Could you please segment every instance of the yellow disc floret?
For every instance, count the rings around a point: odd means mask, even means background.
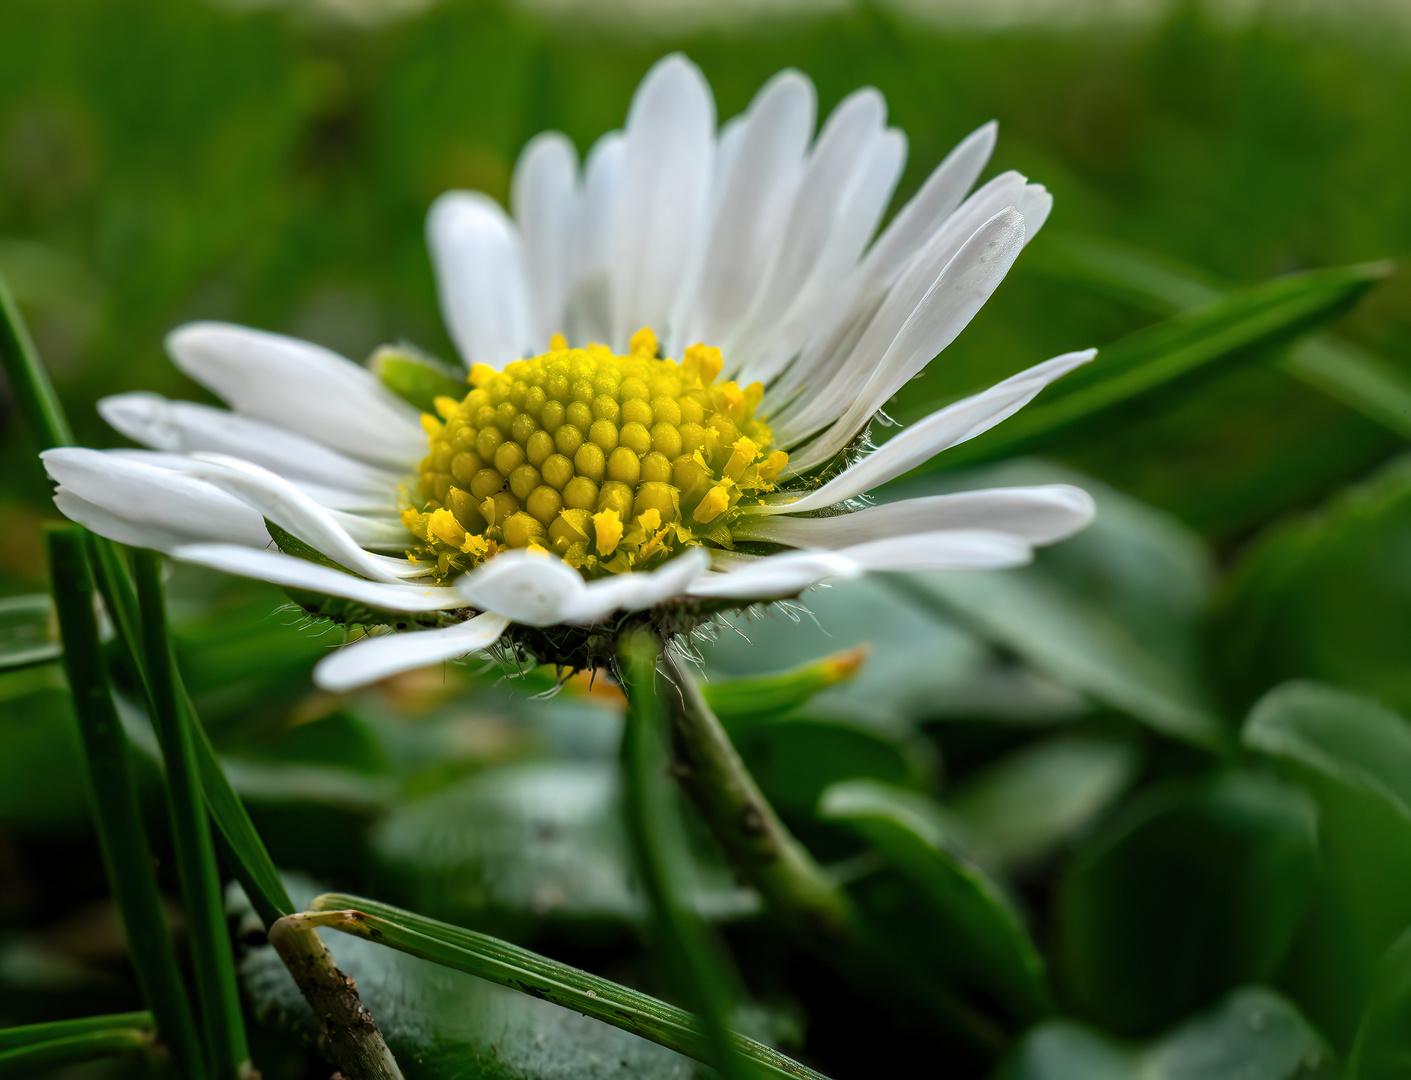
[[[628,356],[619,356],[600,344],[572,350],[558,334],[545,354],[509,364],[502,372],[477,364],[470,373],[471,392],[462,400],[436,398],[436,414],[422,415],[430,450],[421,462],[415,491],[404,490],[403,522],[416,539],[410,557],[434,561],[442,578],[467,570],[506,548],[542,548],[553,552],[588,576],[650,568],[690,543],[732,548],[730,527],[741,509],[769,491],[789,460],[785,452],[771,449],[771,430],[756,414],[764,388],[716,381],[723,367],[719,349],[703,345],[689,347],[680,362],[659,358],[656,335],[644,328],[632,337]]]

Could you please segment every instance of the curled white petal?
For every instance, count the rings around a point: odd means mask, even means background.
[[[800,498],[759,507],[760,513],[781,513],[817,510],[857,496],[916,467],[942,451],[978,435],[1015,413],[1051,382],[1079,366],[1092,360],[1098,351],[1091,349],[1061,355],[1032,367],[976,395],[958,401],[912,425],[818,489]]]
[[[709,566],[709,556],[703,547],[693,546],[654,571],[618,574],[586,584],[579,599],[566,611],[565,621],[577,624],[593,623],[619,610],[637,611],[647,609],[688,592],[691,584]]]
[[[401,613],[427,613],[465,607],[465,602],[453,588],[427,584],[374,582],[277,551],[256,549],[230,544],[190,544],[177,547],[170,552],[174,558],[236,575],[353,601],[383,611]]]
[[[260,420],[204,405],[169,400],[151,392],[131,392],[100,399],[97,408],[104,420],[123,435],[152,449],[175,453],[208,452],[243,458],[288,478],[309,481],[335,489],[380,493],[395,492],[399,476],[337,452],[309,437]]]
[[[237,412],[300,433],[349,456],[400,473],[412,467],[425,452],[425,436],[416,410],[386,389],[371,372],[327,349],[288,337],[228,324],[206,322],[183,325],[166,337],[167,349],[179,368],[227,402]]]
[[[827,579],[846,579],[859,576],[866,569],[840,552],[789,552],[744,563],[724,572],[710,572],[700,575],[687,590],[691,596],[745,601],[780,599],[792,596]]]
[[[808,469],[822,463],[838,452],[893,394],[954,340],[976,314],[1004,278],[1025,243],[1024,217],[1011,207],[1000,212],[979,228],[937,275],[911,308],[886,350],[843,413],[830,428],[792,457],[795,469]]]
[[[517,230],[501,207],[486,195],[476,192],[452,191],[439,196],[428,213],[426,230],[435,270],[442,313],[452,337],[467,365],[481,362],[497,369],[522,356],[531,343],[529,302],[521,243]]]
[[[1092,522],[1096,506],[1088,493],[1070,484],[974,490],[902,500],[826,517],[801,518],[781,515],[746,514],[731,527],[736,538],[769,541],[800,548],[835,550],[875,540],[946,530],[980,530],[1010,534],[1033,544],[1050,544],[1074,534]]]
[[[68,517],[109,538],[137,546],[166,550],[177,544],[217,539],[262,547],[269,540],[261,515],[245,503],[210,483],[167,467],[164,455],[139,451],[109,452],[74,447],[50,449],[40,455],[47,472],[59,486],[55,496],[56,506]]]
[[[318,663],[314,671],[314,681],[320,688],[333,692],[343,692],[371,684],[392,675],[480,652],[494,645],[509,624],[507,617],[491,614],[482,614],[462,623],[439,629],[393,633],[365,638],[338,650]]]
[[[269,471],[237,458],[202,454],[193,456],[191,470],[193,474],[244,501],[260,514],[332,560],[373,580],[391,582],[420,574],[422,570],[404,560],[376,556],[365,550],[336,516],[337,512],[328,510],[294,485]]]

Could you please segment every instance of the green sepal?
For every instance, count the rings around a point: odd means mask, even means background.
[[[464,372],[459,372],[429,357],[403,347],[386,346],[377,350],[370,363],[370,368],[387,387],[404,400],[422,411],[434,413],[434,399],[443,396],[461,400],[469,391]]]

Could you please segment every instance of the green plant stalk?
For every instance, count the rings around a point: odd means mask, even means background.
[[[47,537],[53,588],[64,648],[63,664],[71,686],[80,733],[96,830],[114,893],[125,925],[132,964],[149,1007],[182,1075],[194,1078],[207,1076],[206,1064],[162,912],[161,903],[132,774],[128,743],[113,704],[94,613],[94,589],[78,526],[52,528]]]
[[[269,930],[268,938],[321,1023],[321,1030],[340,1072],[349,1080],[403,1080],[402,1073],[373,1018],[361,1001],[353,981],[344,975],[319,937],[314,926],[301,915],[295,914],[278,919]]]
[[[8,1051],[37,1043],[69,1038],[97,1031],[108,1031],[118,1029],[151,1029],[155,1023],[150,1012],[142,1011],[118,1014],[110,1014],[18,1026],[0,1029],[0,1051]]]
[[[115,1028],[97,1030],[31,1044],[21,1048],[0,1052],[0,1077],[35,1077],[49,1074],[48,1069],[106,1057],[120,1056],[140,1052],[150,1054],[154,1049],[151,1031],[138,1028]]]
[[[791,834],[757,786],[695,680],[669,648],[662,653],[662,666],[669,684],[658,699],[670,718],[676,777],[730,857],[733,866],[758,890],[777,914],[814,935],[840,940],[855,937],[857,917],[850,898]]]
[[[661,643],[644,633],[636,633],[619,640],[620,662],[628,704],[621,748],[621,781],[624,820],[637,875],[648,902],[649,923],[666,962],[668,975],[700,1018],[710,1053],[708,1061],[728,1080],[745,1080],[753,1074],[730,1037],[728,1022],[732,999],[727,972],[708,929],[683,900],[679,890],[686,842],[668,780],[667,720],[658,694],[656,669]]]
[[[637,991],[490,936],[445,923],[364,898],[342,894],[326,894],[316,898],[302,916],[314,925],[331,928],[476,976],[590,1016],[705,1063],[710,1050],[698,1019],[688,1012]],[[733,1032],[729,1037],[740,1054],[771,1075],[798,1080],[822,1080],[821,1075],[774,1049]]]
[[[28,420],[34,433],[46,448],[73,444],[73,436],[61,405],[17,307],[13,294],[4,276],[0,273],[0,363],[8,377],[21,412]]]
[[[153,717],[165,767],[165,794],[172,827],[178,875],[185,904],[203,1031],[219,1077],[234,1078],[248,1071],[250,1063],[232,951],[226,925],[221,887],[202,791],[191,717],[182,707],[177,693],[175,663],[167,631],[160,557],[151,551],[136,551],[133,555],[148,681],[153,702]]]

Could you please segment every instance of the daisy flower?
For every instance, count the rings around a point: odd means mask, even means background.
[[[866,493],[1010,416],[1050,382],[1093,357],[1092,350],[1059,356],[940,410],[871,449],[868,426],[891,397],[960,334],[1046,219],[1052,200],[1044,188],[1008,171],[970,193],[995,144],[995,125],[980,127],[949,154],[884,230],[876,232],[904,165],[906,138],[887,126],[883,96],[865,88],[842,100],[815,135],[815,90],[804,75],[786,70],[767,82],[744,113],[717,129],[712,91],[694,64],[676,54],[657,63],[636,90],[624,128],[598,140],[580,171],[571,142],[550,132],[525,147],[512,178],[512,217],[482,193],[447,192],[431,208],[426,229],[445,321],[469,373],[467,384],[420,413],[370,370],[315,344],[237,326],[202,322],[177,328],[166,341],[175,364],[229,405],[229,411],[132,392],[101,401],[102,417],[147,450],[52,449],[43,455],[62,513],[111,539],[283,586],[306,609],[370,630],[317,665],[318,684],[337,691],[502,644],[543,662],[583,667],[605,662],[622,630],[645,624],[668,639],[726,611],[793,597],[823,581],[869,571],[1010,567],[1085,526],[1094,510],[1086,493],[1065,485],[973,491],[869,505]]]

